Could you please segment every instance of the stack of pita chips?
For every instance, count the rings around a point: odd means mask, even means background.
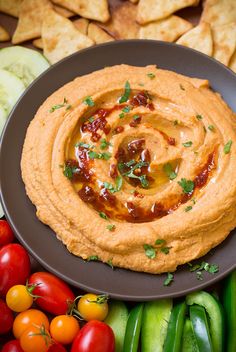
[[[199,24],[195,27],[188,21],[179,16],[176,12],[184,8],[199,5],[201,0],[89,0],[0,0],[0,11],[19,18],[16,30],[12,38],[12,44],[18,44],[33,39],[33,44],[38,48],[43,49],[45,55],[52,64],[83,48],[117,39],[150,39],[174,42],[195,49],[215,58],[236,72],[236,0],[205,0],[202,14]],[[0,41],[9,40],[9,35],[0,25]]]

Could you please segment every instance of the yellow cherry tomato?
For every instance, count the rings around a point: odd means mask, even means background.
[[[16,339],[19,339],[20,337],[24,332],[26,330],[32,326],[44,326],[47,331],[49,328],[49,321],[46,315],[42,312],[36,309],[30,309],[25,311],[18,314],[15,319],[13,323],[13,333]]]
[[[103,321],[106,317],[108,313],[108,305],[107,300],[109,298],[105,295],[97,295],[89,293],[81,297],[78,302],[77,308],[80,314],[86,321],[95,320]]]
[[[72,316],[66,315],[59,315],[52,319],[51,323],[50,324],[50,333],[53,339],[54,340],[59,343],[64,344],[69,344],[73,342],[73,341],[80,329],[79,324],[76,318]]]
[[[28,289],[27,286],[21,285],[15,285],[10,288],[7,293],[6,298],[6,302],[9,308],[13,311],[18,313],[24,311],[28,309],[32,306],[33,302],[33,298]]]
[[[24,332],[21,336],[20,339],[20,345],[24,352],[47,352],[52,342],[49,332],[47,331],[43,325],[41,326],[32,326],[26,330]]]

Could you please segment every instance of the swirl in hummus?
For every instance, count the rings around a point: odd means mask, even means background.
[[[161,273],[176,270],[177,266],[202,256],[225,239],[236,225],[236,185],[234,176],[236,168],[236,122],[235,115],[218,94],[210,90],[208,81],[188,77],[169,71],[158,69],[154,66],[138,67],[121,65],[107,68],[75,79],[51,95],[38,110],[28,129],[24,145],[21,165],[23,178],[28,196],[36,207],[38,218],[53,229],[58,237],[67,247],[70,252],[85,259],[97,259],[124,268],[152,273]]]

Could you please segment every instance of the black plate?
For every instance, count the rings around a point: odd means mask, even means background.
[[[203,281],[198,281],[195,274],[190,272],[185,265],[175,273],[175,280],[169,288],[162,285],[166,275],[155,275],[134,272],[122,269],[113,270],[105,264],[93,262],[86,263],[81,259],[70,254],[49,228],[41,223],[36,217],[35,208],[27,197],[21,177],[20,166],[21,153],[26,130],[36,111],[46,98],[61,86],[77,77],[108,66],[125,63],[138,66],[144,66],[155,63],[159,68],[169,69],[189,76],[209,79],[213,89],[221,93],[224,99],[235,112],[236,110],[235,90],[236,84],[236,77],[233,72],[214,60],[198,52],[184,47],[162,42],[152,41],[133,40],[116,42],[93,47],[79,52],[54,65],[33,83],[17,104],[10,117],[2,137],[0,154],[1,198],[6,215],[19,239],[34,257],[47,269],[71,284],[87,291],[104,292],[115,298],[130,300],[150,300],[158,298],[179,296],[194,290],[200,289],[219,280],[236,267],[236,259],[235,255],[236,241],[235,230],[219,247],[203,258],[207,262],[219,264],[220,269],[219,273],[214,275],[205,273]]]

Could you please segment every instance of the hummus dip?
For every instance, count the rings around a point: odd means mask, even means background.
[[[55,231],[57,238],[63,242],[70,252],[87,260],[99,260],[114,266],[151,273],[161,273],[176,270],[177,266],[191,261],[202,256],[225,239],[236,225],[236,184],[235,180],[236,160],[236,117],[220,96],[209,88],[208,81],[184,76],[170,71],[158,69],[154,66],[140,67],[117,65],[78,78],[62,87],[50,96],[38,110],[27,131],[21,161],[22,175],[28,196],[37,209],[37,217]]]

